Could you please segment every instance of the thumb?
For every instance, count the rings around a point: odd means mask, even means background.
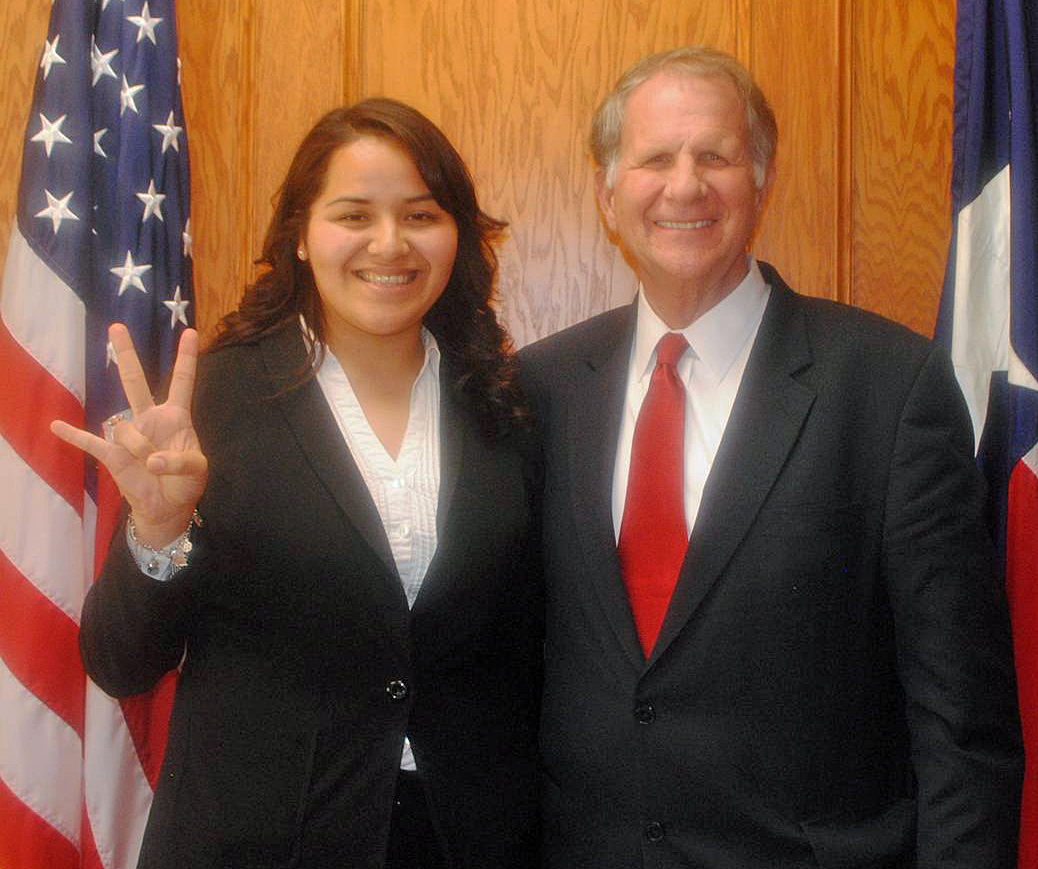
[[[149,456],[146,463],[147,470],[158,475],[197,476],[204,476],[207,472],[207,459],[200,450],[188,450],[186,451],[156,451]]]

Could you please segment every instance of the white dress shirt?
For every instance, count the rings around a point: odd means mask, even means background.
[[[440,354],[434,337],[423,326],[421,335],[425,351],[424,363],[412,387],[407,427],[397,458],[392,458],[373,431],[342,367],[334,355],[328,351],[317,373],[317,380],[331,408],[348,447],[362,475],[381,518],[409,607],[413,605],[437,546],[436,518],[440,480],[440,394],[439,371]],[[400,767],[406,770],[417,770],[410,741],[405,736]]]
[[[705,484],[730,415],[770,293],[755,260],[750,257],[748,274],[732,292],[681,332],[690,346],[678,363],[678,375],[686,389],[684,447],[684,499],[686,530],[690,534],[698,513]],[[643,292],[639,292],[637,303],[637,322],[629,361],[624,405],[613,475],[612,512],[615,537],[619,538],[626,496],[635,424],[656,364],[656,346],[662,336],[670,330],[652,308]]]
[[[423,326],[424,363],[412,387],[406,431],[397,458],[391,457],[372,429],[345,373],[334,355],[328,351],[317,373],[317,380],[331,408],[348,447],[363,477],[382,521],[409,606],[413,605],[437,546],[436,516],[440,479],[440,431],[439,350],[434,337]]]

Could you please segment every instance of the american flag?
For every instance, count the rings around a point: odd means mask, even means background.
[[[57,418],[98,433],[103,420],[126,406],[105,332],[112,321],[126,323],[153,385],[169,370],[180,334],[193,317],[188,159],[181,102],[173,0],[54,0],[26,130],[16,223],[10,241],[0,297],[0,474],[5,490],[0,502],[0,863],[4,869],[131,869],[135,864],[163,750],[172,681],[148,695],[121,704],[103,695],[83,674],[76,638],[82,601],[102,559],[119,507],[111,481],[80,453],[51,434],[47,425]]]
[[[1032,0],[958,0],[953,159],[953,236],[936,334],[949,348],[973,419],[979,463],[990,483],[990,525],[1000,550],[1011,611],[1027,765],[1022,813],[1019,869],[1038,869],[1038,177],[1038,9]]]

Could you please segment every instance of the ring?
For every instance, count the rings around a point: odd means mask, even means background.
[[[127,421],[132,419],[132,411],[128,408],[124,410],[114,414],[109,417],[102,422],[102,429],[104,440],[110,442],[114,442],[114,429],[121,421]]]

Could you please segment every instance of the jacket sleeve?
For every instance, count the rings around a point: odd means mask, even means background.
[[[152,687],[163,674],[177,666],[184,652],[190,608],[192,576],[200,568],[194,563],[166,581],[154,579],[141,571],[128,549],[124,522],[118,528],[111,543],[102,573],[87,595],[82,614],[79,638],[81,655],[88,675],[108,694],[119,697],[143,692]]]
[[[1008,616],[1004,593],[995,579],[993,549],[984,521],[985,486],[974,461],[970,421],[950,366],[941,351],[933,349],[922,366],[905,403],[898,426],[888,480],[883,544],[885,580],[894,614],[899,676],[904,690],[917,792],[917,869],[1008,869],[1015,866],[1023,759]]]
[[[164,582],[142,573],[127,544],[124,506],[123,520],[117,526],[101,573],[86,596],[82,612],[79,637],[80,652],[88,676],[108,694],[119,697],[148,691],[164,674],[181,663],[194,617],[198,588],[213,571],[215,562],[208,524],[192,530],[193,549],[188,565]],[[213,432],[214,420],[227,416],[225,388],[221,387],[227,376],[212,376],[210,360],[205,357],[200,361],[193,411],[195,426],[210,464],[210,476],[198,510],[207,517],[226,494],[226,487],[221,487],[215,445],[220,442],[219,432]]]

